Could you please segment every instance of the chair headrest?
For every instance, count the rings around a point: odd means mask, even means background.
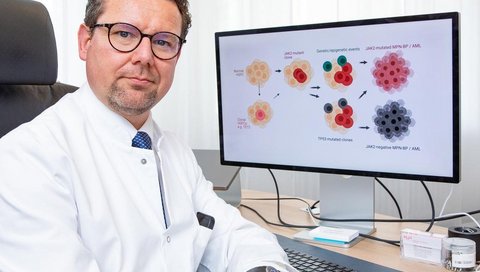
[[[56,82],[58,65],[57,60],[57,53],[54,32],[49,13],[41,3],[28,0],[0,0],[0,7],[1,14],[0,19],[0,84],[31,84],[35,85],[48,84],[52,84]]]

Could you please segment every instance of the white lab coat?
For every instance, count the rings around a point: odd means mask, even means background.
[[[137,131],[126,120],[108,109],[95,96],[87,84],[76,92],[66,96],[31,122],[21,126],[0,139],[0,271],[44,271],[79,272],[102,271],[108,272],[125,271],[195,271],[201,262],[200,268],[212,271],[245,271],[256,266],[270,264],[279,268],[286,264],[286,257],[271,234],[241,217],[238,211],[215,195],[211,183],[205,180],[190,149],[168,132],[161,131],[150,118],[142,128],[153,135],[153,149],[158,151],[163,175],[166,205],[171,225],[166,229],[162,211],[157,168],[153,151],[131,147],[131,140]],[[199,225],[195,212],[201,212],[213,216],[216,221],[213,231]]]

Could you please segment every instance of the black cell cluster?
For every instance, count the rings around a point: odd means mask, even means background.
[[[409,132],[409,128],[412,124],[412,120],[409,115],[407,109],[398,102],[391,102],[386,104],[381,108],[377,109],[376,114],[374,118],[374,122],[377,127],[377,132],[386,137],[384,138],[391,139],[395,137],[399,138],[405,135]]]

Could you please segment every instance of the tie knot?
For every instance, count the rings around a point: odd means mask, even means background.
[[[134,138],[132,140],[132,147],[135,147],[145,149],[151,149],[151,144],[152,144],[151,140],[149,136],[146,132],[140,131],[138,131]]]

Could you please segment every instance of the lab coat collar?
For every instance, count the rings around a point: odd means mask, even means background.
[[[93,92],[88,83],[85,83],[76,93],[81,96],[82,105],[84,110],[84,114],[88,116],[88,119],[92,120],[91,125],[95,127],[99,131],[110,131],[109,135],[113,138],[112,140],[120,142],[123,146],[131,145],[131,141],[137,132],[136,128],[126,119],[109,108],[100,101]],[[138,130],[148,133],[152,140],[152,147],[158,150],[159,143],[162,137],[159,129],[154,123],[151,112],[149,112],[149,116],[143,126]]]

